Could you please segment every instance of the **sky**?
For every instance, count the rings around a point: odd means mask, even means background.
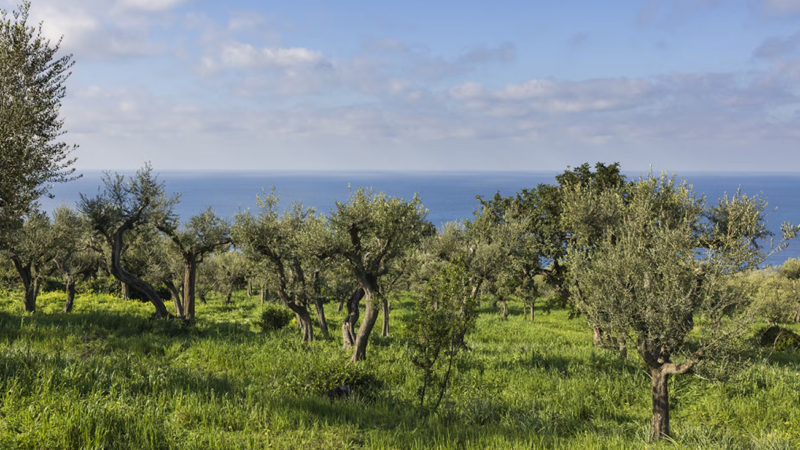
[[[30,23],[42,23],[43,34],[54,42],[63,36],[61,53],[72,53],[76,62],[62,107],[67,142],[76,144],[77,169],[131,170],[149,160],[157,170],[444,171],[502,170],[555,171],[586,162],[621,162],[623,169],[717,172],[800,172],[800,0],[615,0],[611,1],[329,0],[262,1],[245,0],[32,0]],[[0,9],[13,9],[19,0],[0,0]]]

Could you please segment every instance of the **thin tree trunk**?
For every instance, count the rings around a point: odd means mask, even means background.
[[[343,300],[339,300],[337,306],[337,312],[341,312],[343,308],[344,302]]]
[[[62,274],[64,278],[67,296],[67,299],[62,312],[68,313],[72,310],[74,301],[75,291],[75,277],[71,272],[66,263],[66,261],[69,257],[68,255],[67,258],[54,258],[53,261],[58,269]]]
[[[627,359],[627,341],[625,335],[621,335],[618,340],[619,348],[619,353],[622,360]]]
[[[250,297],[252,296],[252,280],[250,279],[248,279],[247,288],[247,296]]]
[[[322,301],[319,297],[315,297],[315,305],[317,320],[319,324],[322,335],[324,339],[329,339],[329,332],[324,310],[324,304],[323,306]]]
[[[184,256],[184,273],[183,296],[183,308],[184,318],[189,321],[194,320],[195,316],[196,279],[197,262],[197,258],[195,254],[190,254]]]
[[[533,304],[531,304],[530,307],[530,321],[533,322],[534,322],[535,316],[534,309],[535,305]]]
[[[387,298],[383,298],[381,304],[382,302],[382,314],[383,318],[382,323],[382,332],[381,337],[389,337],[389,324],[390,306]]]
[[[177,288],[171,280],[166,280],[164,283],[170,292],[172,301],[173,301],[175,309],[175,315],[178,317],[183,318],[184,314],[182,302],[180,294]]]
[[[260,288],[260,303],[263,305],[266,301],[266,292],[267,294],[266,285],[264,284],[262,284]]]
[[[122,300],[129,300],[130,298],[130,293],[129,286],[125,282],[121,282],[121,290]]]
[[[322,292],[320,276],[320,270],[315,270],[313,277],[313,294],[317,320],[319,324],[321,333],[322,333],[324,339],[329,339],[329,334],[328,327],[325,314],[322,296]]]
[[[67,299],[63,308],[63,312],[68,313],[72,311],[74,301],[75,293],[75,279],[70,276],[65,276]]]
[[[669,422],[669,407],[668,384],[667,386],[668,376],[661,368],[657,369],[651,369],[652,385],[652,398],[653,404],[652,413],[653,417],[652,419],[651,438],[656,441],[670,437]]]
[[[508,317],[509,313],[507,302],[503,296],[499,300],[502,306],[502,310],[501,315],[502,319],[506,319]]]
[[[203,290],[198,292],[198,297],[201,304],[205,305],[207,304],[206,297],[206,292]]]

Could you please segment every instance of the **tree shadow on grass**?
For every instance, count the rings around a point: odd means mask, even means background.
[[[152,320],[146,316],[133,313],[122,313],[107,311],[85,311],[68,313],[38,313],[31,315],[15,315],[0,311],[0,337],[12,341],[20,339],[33,341],[60,340],[76,337],[83,341],[103,340],[112,336],[117,339],[134,339],[149,336],[154,342],[166,339],[205,339],[231,341],[239,341],[256,338],[257,334],[251,331],[249,324],[234,322],[206,322],[202,318],[190,326],[179,320]]]
[[[579,435],[585,431],[618,436],[618,429],[599,430],[592,424],[594,414],[588,406],[575,411],[566,411],[555,416],[498,402],[480,400],[462,405],[443,405],[437,414],[428,414],[420,411],[416,403],[385,399],[377,403],[365,403],[359,399],[331,402],[321,398],[307,398],[282,399],[280,406],[288,416],[298,421],[311,420],[344,429],[379,430],[382,435],[386,433],[396,438],[396,445],[409,442],[411,436],[423,442],[439,441],[445,437],[453,442],[496,442],[497,437],[511,442],[536,436],[548,440],[556,440]],[[601,419],[618,423],[635,423],[639,418],[617,413],[605,414]]]

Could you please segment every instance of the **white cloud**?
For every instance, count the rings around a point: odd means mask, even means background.
[[[302,48],[256,48],[251,45],[237,42],[231,42],[222,46],[220,53],[220,61],[226,66],[236,68],[243,68],[247,69],[267,67],[293,68],[300,67],[312,67],[326,64],[325,58],[321,52]]]
[[[573,82],[562,82],[544,79],[534,79],[518,84],[510,84],[490,92],[477,83],[465,83],[450,90],[449,94],[453,99],[464,102],[467,107],[476,110],[482,110],[498,116],[516,116],[534,113],[547,114],[577,113],[603,111],[637,107],[643,105],[655,90],[654,84],[646,80],[608,79]]]
[[[164,45],[151,37],[151,30],[165,19],[164,14],[185,0],[122,0],[116,3],[104,0],[83,0],[79,2],[68,2],[61,0],[38,0],[32,4],[30,12],[30,23],[42,22],[43,34],[53,42],[63,37],[62,47],[64,51],[73,53],[81,60],[91,59],[98,60],[153,54],[163,50]]]

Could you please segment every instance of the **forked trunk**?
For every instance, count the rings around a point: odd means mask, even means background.
[[[360,313],[359,308],[361,299],[364,297],[364,291],[360,286],[351,295],[347,302],[348,314],[344,321],[342,326],[343,338],[343,350],[350,350],[356,341],[355,330],[355,324],[357,323]]]
[[[63,310],[63,312],[67,313],[71,312],[74,303],[75,291],[75,279],[70,276],[66,276],[65,278],[67,298]]]
[[[389,322],[390,306],[388,301],[385,297],[382,302],[382,314],[383,318],[382,327],[382,332],[381,337],[389,337]]]
[[[656,441],[670,437],[669,424],[669,416],[668,375],[664,373],[662,369],[651,369],[652,385],[652,396],[653,406],[652,411],[653,419],[652,417],[651,439]]]

